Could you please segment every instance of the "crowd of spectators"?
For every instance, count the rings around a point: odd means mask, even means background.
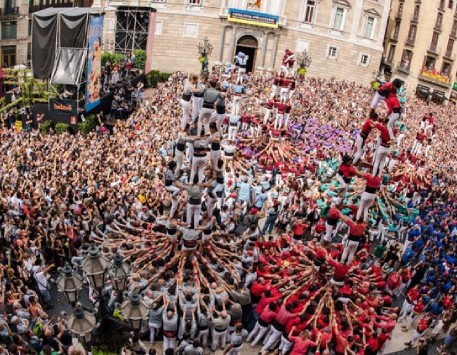
[[[118,121],[112,134],[42,135],[38,131],[22,132],[3,126],[0,135],[0,245],[1,305],[0,340],[3,354],[55,353],[84,354],[87,350],[73,342],[64,317],[55,314],[50,289],[57,268],[68,262],[77,266],[91,243],[99,244],[105,256],[120,254],[133,266],[128,292],[142,294],[151,311],[138,337],[149,340],[153,350],[158,338],[163,339],[164,354],[200,354],[208,347],[213,351],[220,347],[227,354],[241,354],[245,341],[261,346],[261,352],[276,351],[282,354],[381,354],[399,321],[402,330],[416,329],[407,347],[415,346],[420,354],[426,354],[430,344],[439,336],[446,334],[440,352],[451,355],[456,335],[456,246],[457,225],[454,186],[456,171],[454,106],[440,106],[409,97],[399,121],[384,170],[371,171],[377,148],[375,129],[364,143],[361,160],[356,166],[351,161],[360,128],[370,114],[373,90],[349,82],[311,78],[300,81],[263,74],[233,75],[216,71],[206,78],[176,72],[165,85],[144,100],[125,121]],[[357,209],[369,181],[376,177],[380,179],[374,198],[360,214]],[[376,110],[380,126],[388,111],[382,104]],[[148,351],[144,348],[133,350],[126,346],[123,353]],[[400,308],[393,306],[396,298],[404,300]],[[95,294],[90,289],[89,298],[95,303]]]

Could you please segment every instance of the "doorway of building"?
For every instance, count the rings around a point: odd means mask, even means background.
[[[2,54],[1,58],[2,62],[1,64],[5,67],[12,67],[17,64],[16,63],[16,46],[2,46],[1,49]]]
[[[244,53],[249,56],[246,69],[247,72],[251,72],[254,70],[257,51],[258,46],[258,42],[256,38],[250,35],[245,35],[240,38],[237,43],[235,52],[234,56],[240,51]]]

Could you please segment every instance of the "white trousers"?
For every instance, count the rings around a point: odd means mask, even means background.
[[[383,96],[382,96],[376,91],[371,103],[371,107],[372,109],[376,109],[380,102],[385,100],[386,98]]]
[[[148,323],[149,328],[150,332],[150,343],[153,344],[154,344],[155,338],[155,336],[158,332],[160,328],[160,325],[156,323]]]
[[[268,334],[265,339],[266,340],[260,352],[264,352],[268,351],[268,349],[272,348],[277,344],[281,337],[282,336],[282,332],[276,329],[276,328],[272,326],[269,333]]]
[[[182,111],[181,126],[181,130],[183,130],[186,126],[187,122],[188,124],[190,120],[190,101],[186,101],[182,99],[181,100]]]
[[[279,350],[281,354],[285,354],[289,352],[292,348],[294,344],[294,343],[284,337],[284,335],[281,336],[281,341],[279,346]]]
[[[289,88],[287,88],[281,87],[280,90],[280,98],[281,102],[285,103],[287,100],[289,96]]]
[[[406,319],[406,318],[410,312],[411,312],[413,308],[413,304],[410,303],[405,299],[402,305],[401,311],[400,312],[400,316],[398,320],[399,321]]]
[[[191,225],[191,221],[193,220],[194,224],[194,228],[197,228],[199,225],[200,216],[201,212],[201,204],[193,204],[187,203],[186,220],[189,226]]]
[[[422,142],[421,142],[417,140],[415,140],[413,144],[412,150],[412,154],[416,155],[420,154],[420,153],[422,149]]]
[[[204,178],[204,169],[206,162],[207,157],[202,157],[194,156],[192,160],[190,182],[193,183],[195,175],[198,173],[198,181],[199,183],[203,182]]]
[[[265,335],[269,329],[267,325],[266,327],[260,325],[258,321],[257,321],[254,328],[250,333],[247,339],[248,343],[252,341],[251,345],[252,347],[256,346]]]
[[[368,215],[369,209],[372,204],[375,200],[376,194],[372,193],[367,193],[369,192],[364,191],[361,196],[361,198],[356,217],[356,220],[359,220],[363,213],[363,219],[366,223],[368,220]]]
[[[193,100],[192,117],[192,122],[194,123],[197,119],[199,117],[203,102],[203,97],[196,97],[194,96],[192,100]]]
[[[232,348],[227,354],[230,355],[237,355],[241,354],[241,351],[243,347],[243,344],[237,347]]]
[[[356,251],[359,243],[358,241],[345,240],[344,247],[342,255],[341,262],[346,264],[347,265],[351,264]]]
[[[359,134],[355,140],[356,152],[354,155],[353,160],[353,164],[355,164],[362,158],[363,154],[363,149],[365,140]]]
[[[178,187],[172,185],[166,187],[166,190],[170,192],[171,194],[172,199],[172,203],[170,213],[170,217],[173,218],[173,217],[176,212],[178,206],[178,202],[177,195],[179,194],[180,190]]]
[[[265,108],[264,109],[264,114],[263,123],[266,125],[268,122],[269,121],[272,110],[273,109]]]
[[[228,133],[228,140],[235,141],[237,136],[239,127],[239,123],[235,126],[229,124]]]
[[[280,129],[282,127],[283,121],[283,114],[277,113],[275,118],[274,127],[276,129]]]
[[[181,151],[177,149],[175,149],[175,159],[174,159],[177,165],[177,169],[180,170],[182,169],[184,158],[184,151]]]
[[[198,338],[201,343],[202,347],[206,347],[208,343],[209,332],[209,328],[208,328],[204,330],[199,330],[198,334]]]
[[[325,226],[326,231],[325,234],[323,238],[324,241],[331,242],[333,237],[333,233],[335,228],[335,226],[329,225],[326,221]]]
[[[389,153],[390,149],[389,147],[386,147],[382,145],[379,145],[376,151],[372,174],[377,176],[381,176],[382,173],[386,162],[386,159]]]
[[[342,193],[343,200],[348,190],[349,186],[349,184],[345,182],[342,176],[338,173],[336,175],[336,178],[340,186],[344,192],[342,192]]]
[[[233,98],[232,107],[232,115],[241,115],[242,103],[242,97],[240,96],[236,96],[236,94]]]
[[[219,148],[219,150],[215,150],[211,149],[210,154],[210,160],[212,169],[215,169],[217,166],[218,159],[220,158],[221,152]]]
[[[220,343],[221,348],[224,349],[226,344],[226,336],[227,330],[220,332],[215,329],[213,329],[212,334],[212,343],[211,348],[214,353],[219,345]]]
[[[395,139],[395,134],[394,136],[393,128],[395,123],[400,117],[400,113],[394,113],[394,112],[390,114],[388,118],[387,128],[389,133],[390,139],[393,140]]]
[[[277,95],[279,87],[278,89],[278,86],[274,85],[272,85],[272,91],[271,89],[270,99],[272,99]]]
[[[226,115],[224,114],[220,114],[217,113],[212,115],[214,116],[215,114],[216,119],[216,125],[218,130],[221,135],[223,134],[223,122],[225,118]]]
[[[404,140],[406,135],[404,134],[406,133],[400,133],[399,135],[398,133],[397,140],[397,147],[400,148],[402,144],[402,143]]]
[[[169,338],[169,337],[164,336],[163,352],[165,355],[165,351],[170,348],[172,349],[176,349],[176,337]]]
[[[207,108],[203,107],[200,111],[200,113],[198,117],[197,130],[198,134],[200,135],[202,131],[203,126],[206,134],[209,132],[209,123],[212,113],[213,115],[214,109]]]
[[[239,85],[243,83],[245,76],[246,72],[246,68],[238,68],[237,84],[239,84]]]

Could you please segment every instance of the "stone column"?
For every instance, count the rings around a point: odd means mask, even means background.
[[[232,38],[230,44],[229,50],[230,62],[233,62],[234,53],[234,49],[236,45],[236,31],[237,27],[235,26],[232,31]]]
[[[220,46],[218,55],[217,60],[215,64],[218,65],[222,65],[223,55],[225,44],[226,31],[228,27],[228,26],[225,25],[222,29],[220,37]]]
[[[272,51],[270,62],[271,66],[267,69],[274,71],[275,63],[277,54],[279,37],[279,33],[275,33],[274,41]]]
[[[268,44],[268,39],[271,32],[267,32],[265,31],[264,33],[262,50],[260,54],[260,65],[256,68],[259,70],[264,70],[266,53]]]
[[[352,39],[356,39],[359,29],[359,27],[361,19],[363,20],[362,16],[363,4],[363,0],[357,0],[357,1],[354,8],[353,20],[351,29],[350,38]]]

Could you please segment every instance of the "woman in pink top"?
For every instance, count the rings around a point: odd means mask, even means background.
[[[308,338],[308,331],[306,330],[301,333],[301,337],[299,336],[294,336],[292,335],[295,329],[295,327],[293,327],[289,335],[289,340],[293,342],[295,344],[294,345],[290,354],[291,355],[302,355],[307,353],[310,347],[314,347],[317,346],[320,340],[320,334],[318,335],[316,343]]]

